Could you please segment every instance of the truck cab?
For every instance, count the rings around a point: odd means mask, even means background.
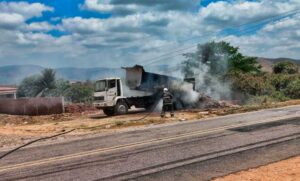
[[[120,114],[126,114],[128,110],[128,105],[123,101],[119,100],[123,100],[123,96],[122,83],[120,78],[108,78],[106,79],[102,79],[95,82],[94,93],[94,101],[93,103],[96,108],[101,109],[103,110],[105,114],[111,116],[111,115]]]

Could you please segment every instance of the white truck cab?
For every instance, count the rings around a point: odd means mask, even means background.
[[[93,103],[95,107],[99,109],[103,109],[104,113],[108,115],[121,114],[126,114],[128,110],[128,105],[123,101],[121,101],[125,98],[123,96],[123,92],[122,83],[120,78],[108,78],[100,80],[99,80],[95,82],[94,102]]]

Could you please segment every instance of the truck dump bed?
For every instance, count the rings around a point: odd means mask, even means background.
[[[161,98],[163,88],[168,88],[174,96],[174,101],[176,104],[176,108],[183,108],[187,100],[183,98],[192,91],[194,86],[192,82],[188,80],[186,81],[173,77],[159,74],[146,72],[142,66],[138,65],[132,67],[123,67],[126,71],[125,84],[123,87],[124,96],[126,97],[130,105],[136,105],[136,107],[150,107]]]
[[[165,87],[170,87],[172,83],[179,82],[183,82],[180,79],[164,75],[146,72],[142,66],[138,65],[137,65],[133,67],[124,67],[123,69],[127,70],[126,71],[126,78],[125,82],[127,87],[131,90],[148,92],[155,93],[159,91]]]

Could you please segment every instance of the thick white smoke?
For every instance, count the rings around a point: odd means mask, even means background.
[[[226,82],[222,82],[218,76],[216,75],[212,75],[210,72],[210,67],[205,64],[199,64],[199,67],[194,67],[192,68],[194,73],[195,73],[196,85],[196,90],[200,92],[217,100],[225,99],[229,99],[231,95],[230,83]]]
[[[208,44],[198,46],[197,52],[193,53],[185,54],[185,57],[188,59],[182,64],[183,68],[183,73],[186,78],[195,78],[196,82],[196,90],[200,92],[217,100],[226,99],[230,99],[231,95],[231,90],[230,83],[224,80],[224,76],[228,71],[228,62],[229,57],[226,51],[221,44],[212,42]]]

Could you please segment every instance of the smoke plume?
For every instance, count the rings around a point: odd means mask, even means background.
[[[226,49],[224,49],[224,42],[216,43],[212,42],[202,45],[198,45],[197,51],[194,53],[190,53],[184,54],[186,60],[182,64],[182,72],[185,78],[195,78],[196,82],[196,90],[205,94],[217,100],[224,99],[228,99],[231,97],[231,93],[230,84],[224,80],[224,76],[228,71],[228,61],[229,55]]]

